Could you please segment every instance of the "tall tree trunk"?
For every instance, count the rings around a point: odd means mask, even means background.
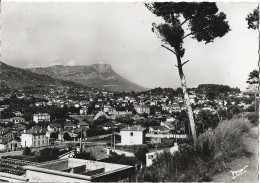
[[[181,83],[183,91],[184,97],[184,101],[186,105],[189,118],[190,126],[192,134],[194,145],[195,146],[196,146],[197,140],[196,130],[195,125],[193,114],[193,113],[187,90],[185,75],[184,75],[182,67],[183,66],[181,62],[181,57],[178,55],[177,54],[178,69],[181,81]]]

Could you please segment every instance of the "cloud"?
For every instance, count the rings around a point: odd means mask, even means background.
[[[26,65],[25,68],[32,68],[41,67],[45,67],[45,65],[44,64],[40,64],[30,63]]]
[[[75,66],[76,64],[77,63],[73,60],[71,60],[67,62],[66,65],[69,66]]]
[[[56,62],[49,64],[49,66],[59,65],[63,65],[59,62]]]

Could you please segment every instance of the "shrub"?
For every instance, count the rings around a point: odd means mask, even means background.
[[[40,149],[39,156],[36,158],[38,158],[38,162],[42,162],[54,160],[59,158],[58,157],[60,153],[59,154],[59,149],[55,148],[45,148],[41,150]]]
[[[23,155],[27,155],[25,156],[31,155],[31,149],[29,147],[25,147],[24,152],[23,150]]]
[[[140,145],[116,145],[117,150],[118,149],[127,151],[135,153],[139,148],[148,148],[148,145],[144,144]]]
[[[149,151],[148,147],[147,146],[143,146],[139,148],[138,148],[135,153],[134,153],[136,158],[140,161],[144,163],[146,163],[146,153],[150,152]]]
[[[213,158],[218,159],[223,159],[228,158],[231,156],[235,156],[240,155],[246,151],[245,146],[243,142],[242,132],[247,132],[249,131],[251,126],[252,126],[249,121],[249,120],[242,118],[237,118],[239,119],[234,119],[226,121],[222,121],[215,130],[210,130],[199,136],[198,144],[200,147],[205,146],[206,143],[208,147],[212,152],[214,154]]]
[[[137,157],[126,157],[124,154],[120,155],[114,152],[110,152],[110,154],[109,158],[101,160],[99,161],[110,163],[120,164],[127,165],[135,166],[138,162],[139,161],[135,158]]]
[[[247,118],[248,118],[248,119],[253,125],[257,126],[259,123],[259,112],[258,111],[256,112],[248,113],[243,116]]]
[[[87,152],[83,151],[85,152],[75,153],[74,158],[82,159],[89,160],[96,160],[96,159],[92,153],[91,152]]]
[[[135,178],[135,181],[155,182],[164,181],[174,182],[185,181],[210,181],[210,177],[215,174],[224,171],[226,167],[225,162],[231,159],[232,157],[244,155],[247,151],[243,142],[243,138],[242,134],[245,132],[248,132],[251,126],[249,120],[241,118],[242,119],[233,119],[228,121],[224,121],[219,124],[214,130],[209,130],[203,134],[199,136],[198,141],[196,148],[193,146],[187,144],[183,144],[179,145],[179,150],[172,155],[169,151],[165,151],[162,153],[157,155],[157,157],[153,160],[153,164],[149,167],[147,167],[138,172]]]

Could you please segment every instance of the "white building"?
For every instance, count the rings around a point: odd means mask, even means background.
[[[86,115],[88,111],[89,110],[85,107],[84,107],[80,109],[80,114],[82,115]]]
[[[116,111],[114,108],[109,105],[104,105],[104,112],[106,113],[110,113]]]
[[[10,121],[16,124],[19,123],[24,123],[25,121],[25,119],[21,117],[12,117],[14,118],[10,118]]]
[[[145,113],[150,114],[150,107],[145,105],[136,105],[135,107],[134,105],[134,110],[135,108],[136,112],[140,114]]]
[[[139,126],[131,126],[133,127],[128,127],[121,129],[120,133],[121,137],[121,141],[120,145],[138,145],[143,144],[144,140],[144,130],[146,129]]]
[[[162,106],[162,110],[165,110],[169,112],[169,113],[176,112],[181,112],[181,108],[180,108],[179,104],[174,104],[170,105],[166,105]]]
[[[24,131],[21,135],[21,146],[24,147],[38,147],[47,146],[49,144],[49,140],[46,136],[46,132],[41,129],[36,128],[38,129],[33,129],[26,131]]]
[[[34,114],[33,118],[33,122],[34,121],[37,123],[41,121],[51,122],[50,121],[50,115],[46,113],[37,113],[39,114]]]

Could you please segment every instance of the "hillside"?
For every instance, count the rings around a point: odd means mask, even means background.
[[[31,72],[31,71],[15,67],[8,65],[2,62],[0,62],[0,67],[1,73],[0,71],[1,84],[1,88],[18,89],[30,88],[39,87],[44,87],[52,85],[59,85],[64,86],[68,85],[73,86],[79,85],[71,82],[61,80],[52,78],[52,77],[46,75],[42,75]]]
[[[56,65],[44,68],[43,67],[39,68],[33,68],[27,69],[35,73],[47,75],[53,78],[65,80],[81,84],[85,86],[97,88],[105,89],[113,91],[143,91],[147,89],[134,83],[126,79],[115,72],[110,65],[106,64],[92,64],[94,65],[71,66]]]

